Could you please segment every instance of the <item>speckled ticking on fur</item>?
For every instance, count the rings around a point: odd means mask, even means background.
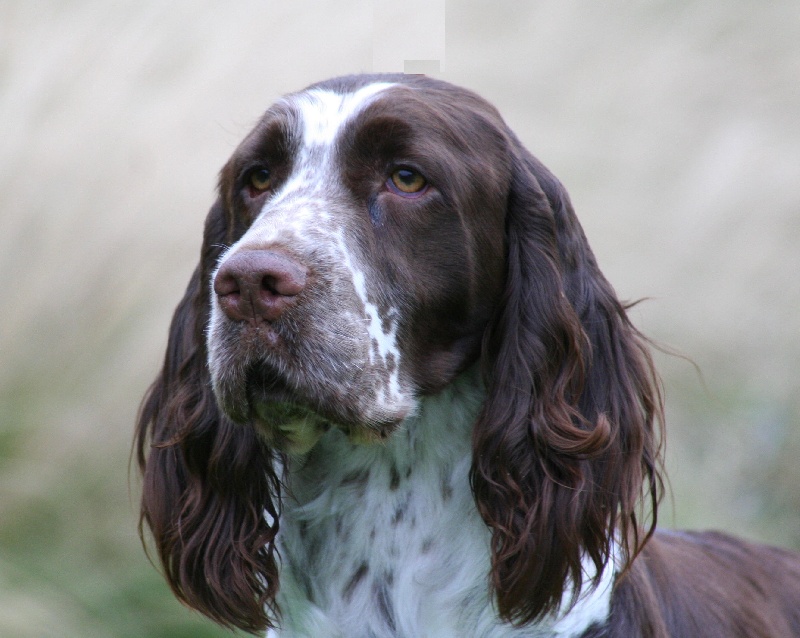
[[[485,581],[475,576],[488,570],[489,533],[480,523],[472,501],[467,475],[470,461],[469,432],[483,393],[475,369],[439,395],[422,401],[417,415],[406,420],[399,432],[380,447],[356,446],[333,430],[307,458],[290,460],[284,478],[294,499],[286,500],[280,539],[285,574],[290,582],[311,582],[311,596],[300,595],[294,588],[280,594],[285,636],[379,637],[388,638],[423,636],[501,638],[529,636],[571,636],[579,633],[560,632],[557,617],[540,624],[536,630],[498,623]],[[601,619],[607,611],[611,572],[596,591],[588,588],[569,615],[585,614],[588,621]],[[413,472],[401,478],[399,467],[413,467]],[[341,529],[350,530],[344,543]]]

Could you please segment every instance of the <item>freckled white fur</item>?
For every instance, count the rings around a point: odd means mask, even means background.
[[[302,123],[302,143],[298,156],[295,160],[296,168],[281,189],[266,202],[258,218],[250,229],[221,257],[220,262],[243,245],[270,245],[282,240],[308,241],[309,235],[323,233],[335,239],[338,230],[321,222],[335,222],[331,215],[329,190],[340,182],[332,163],[332,155],[335,142],[345,124],[369,103],[370,99],[392,85],[388,83],[372,83],[355,92],[344,95],[324,90],[315,90],[283,99],[286,104],[300,111]]]
[[[374,389],[378,418],[390,414],[408,414],[413,408],[414,402],[408,391],[401,387],[400,376],[401,355],[397,340],[396,309],[389,309],[385,315],[381,314],[369,291],[377,282],[369,282],[344,233],[342,220],[337,218],[340,177],[333,160],[335,143],[344,126],[383,90],[393,85],[389,83],[372,83],[352,93],[342,94],[324,90],[313,90],[284,99],[284,104],[300,113],[302,143],[294,162],[295,168],[284,185],[266,202],[250,229],[220,257],[218,269],[228,256],[243,248],[289,247],[293,253],[302,257],[307,252],[327,252],[331,260],[338,260],[348,271],[355,291],[363,306],[350,312],[361,312],[370,342],[368,346],[369,361],[364,364],[385,371],[380,377],[389,379],[378,383]],[[211,334],[224,322],[221,310],[212,289]],[[218,358],[211,338],[212,373],[223,366],[213,365]]]
[[[586,585],[575,606],[563,614],[520,629],[498,621],[489,590],[489,532],[475,508],[467,478],[471,460],[470,430],[483,397],[478,371],[471,369],[438,396],[423,399],[419,413],[407,419],[386,445],[354,446],[337,431],[327,433],[308,457],[290,459],[284,473],[287,489],[279,541],[282,564],[280,602],[284,626],[272,636],[291,638],[324,636],[332,638],[461,638],[578,637],[592,624],[608,617],[613,570],[610,564],[596,590]],[[388,622],[375,593],[383,585],[394,627]],[[347,479],[365,472],[369,474],[364,485]],[[356,585],[348,587],[361,566],[368,566]]]
[[[393,357],[394,365],[389,374],[389,384],[383,393],[379,393],[378,400],[396,408],[408,401],[400,388],[399,375],[400,351],[397,341],[397,324],[396,320],[397,310],[393,308],[389,310],[385,319],[389,327],[388,331],[384,331],[382,318],[376,305],[371,301],[367,291],[366,278],[362,270],[356,267],[345,243],[343,236],[339,237],[339,245],[346,267],[350,270],[355,289],[364,306],[364,313],[368,321],[367,329],[371,340],[371,346],[369,352],[371,365],[381,365],[389,369],[389,355]]]

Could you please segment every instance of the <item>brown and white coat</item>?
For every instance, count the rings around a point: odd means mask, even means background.
[[[600,272],[566,194],[558,180],[523,147],[492,106],[471,92],[426,77],[398,75],[344,77],[314,85],[273,105],[222,169],[218,199],[207,217],[200,263],[174,316],[164,368],[143,402],[137,433],[138,459],[143,472],[142,523],[150,528],[169,583],[179,598],[223,625],[284,636],[403,637],[800,636],[800,560],[795,555],[713,534],[653,532],[659,493],[661,398],[646,342],[628,320],[625,308]]]

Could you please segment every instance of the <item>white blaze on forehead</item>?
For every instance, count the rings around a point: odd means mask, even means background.
[[[292,101],[299,107],[302,117],[303,127],[303,142],[304,146],[332,145],[343,125],[368,104],[373,96],[393,85],[390,83],[372,83],[352,93],[340,94],[328,90],[314,89],[294,97]]]
[[[312,229],[315,236],[335,229],[330,228],[332,220],[330,212],[331,202],[326,199],[330,194],[331,188],[339,183],[341,178],[331,160],[334,143],[346,124],[367,105],[378,93],[394,85],[390,83],[372,83],[353,92],[344,94],[322,89],[314,89],[285,98],[284,103],[300,114],[300,128],[298,132],[302,137],[299,152],[294,162],[294,170],[285,183],[264,205],[257,221],[248,235],[265,245],[278,240],[282,236],[295,239],[307,237]]]

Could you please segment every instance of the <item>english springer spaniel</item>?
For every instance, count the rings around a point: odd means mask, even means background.
[[[518,140],[491,105],[470,91],[419,75],[349,76],[322,82],[283,99],[270,108],[222,169],[217,201],[206,219],[200,262],[174,315],[164,366],[141,406],[136,445],[143,475],[142,526],[149,527],[167,579],[178,598],[226,627],[287,637],[708,637],[800,636],[800,558],[786,551],[750,544],[716,533],[654,532],[660,493],[661,396],[648,347],[598,267],[563,186]]]

